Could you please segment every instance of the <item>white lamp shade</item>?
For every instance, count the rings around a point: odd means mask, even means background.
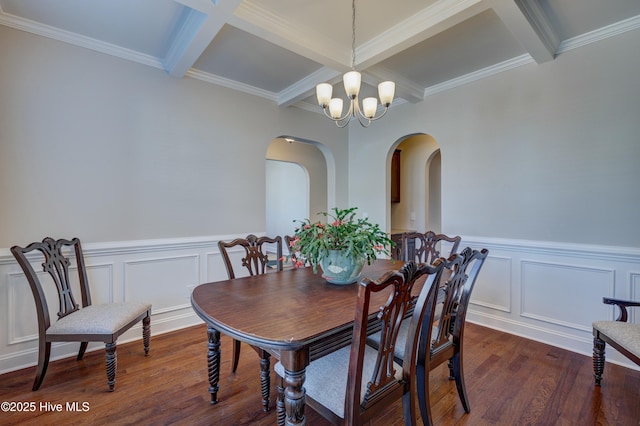
[[[335,119],[339,119],[340,118],[342,114],[343,104],[343,100],[339,98],[334,98],[330,100],[329,107],[330,116]]]
[[[377,99],[373,97],[368,97],[363,100],[363,112],[365,117],[369,119],[373,118],[375,115],[377,108]]]
[[[331,99],[333,87],[327,83],[321,83],[316,86],[316,92],[317,98],[319,105],[325,108],[329,103]]]
[[[358,94],[360,89],[361,83],[361,74],[356,70],[345,73],[343,77],[343,81],[346,93],[349,98],[354,99]]]
[[[378,91],[381,103],[385,106],[389,106],[392,102],[394,97],[395,91],[395,83],[392,81],[383,81],[378,86]]]

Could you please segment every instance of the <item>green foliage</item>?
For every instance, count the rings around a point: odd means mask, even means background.
[[[389,255],[389,249],[393,243],[385,232],[381,230],[377,224],[372,224],[365,218],[356,218],[357,206],[347,209],[332,208],[334,215],[326,212],[318,213],[327,217],[327,223],[316,222],[312,223],[309,219],[295,221],[301,224],[295,229],[294,239],[291,244],[291,250],[296,253],[297,261],[295,266],[302,266],[306,262],[310,263],[316,272],[317,266],[330,250],[341,250],[354,260],[365,258],[369,264],[376,259],[379,252]]]

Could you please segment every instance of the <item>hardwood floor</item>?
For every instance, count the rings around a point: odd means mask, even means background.
[[[0,425],[84,424],[205,425],[272,425],[276,423],[275,406],[275,386],[272,390],[272,409],[266,414],[261,409],[258,356],[248,346],[244,345],[237,374],[231,374],[230,355],[231,340],[223,335],[219,403],[213,407],[209,403],[206,358],[206,330],[203,325],[152,337],[150,355],[145,358],[141,341],[119,345],[116,391],[112,393],[107,392],[103,350],[89,353],[79,362],[73,358],[52,362],[40,391],[31,392],[36,367],[0,375],[0,400],[36,404],[33,412],[0,412]],[[465,375],[472,413],[465,414],[457,396],[454,383],[449,381],[446,364],[432,372],[431,398],[435,425],[640,425],[640,372],[607,363],[602,388],[594,387],[591,358],[543,344],[469,323],[465,335]],[[400,402],[372,424],[378,426],[403,425],[402,410]],[[308,424],[323,426],[329,424],[308,407],[306,411]],[[67,406],[77,402],[80,411],[70,411]],[[61,403],[61,412],[49,411]]]

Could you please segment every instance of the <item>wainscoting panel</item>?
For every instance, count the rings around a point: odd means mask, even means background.
[[[22,342],[27,342],[33,340],[37,340],[38,327],[36,322],[23,320],[26,318],[33,318],[37,316],[33,296],[26,277],[21,273],[12,273],[7,275],[7,317],[8,345],[15,345]]]
[[[171,257],[151,258],[124,262],[124,282],[123,301],[141,301],[148,300],[150,296],[154,294],[152,312],[157,313],[171,312],[190,307],[187,297],[186,288],[191,287],[199,283],[199,255],[188,255]],[[159,288],[164,290],[158,293]]]
[[[613,307],[602,304],[602,296],[640,300],[640,248],[577,245],[546,242],[495,239],[463,236],[460,247],[487,248],[490,253],[476,284],[467,316],[469,321],[591,356],[592,347],[591,321],[601,319],[612,319],[618,314]],[[153,304],[151,326],[152,336],[201,323],[190,305],[190,294],[196,286],[202,283],[226,279],[227,275],[217,245],[218,240],[229,240],[258,232],[247,232],[242,234],[159,240],[89,243],[83,245],[94,302],[130,300],[145,300]],[[25,277],[8,249],[0,249],[0,366],[0,373],[35,365],[37,357],[37,328],[33,298]],[[53,344],[52,359],[75,356],[78,344]],[[638,369],[613,349],[607,348],[607,361]],[[141,326],[136,326],[119,339],[119,343],[141,339]],[[640,310],[631,310],[631,321],[640,323]],[[89,350],[102,350],[103,344],[91,344]],[[233,251],[232,256],[241,256],[241,251]],[[52,308],[54,316],[58,306]],[[202,346],[206,348],[206,335]]]
[[[591,268],[561,264],[527,261],[522,261],[522,273],[521,316],[588,332],[592,330],[593,317],[608,318],[610,309],[608,305],[602,303],[602,296],[611,297],[615,294],[614,287],[614,270]]]
[[[511,259],[506,257],[497,257],[489,254],[483,265],[482,269],[475,284],[470,302],[472,305],[483,306],[494,310],[506,312],[511,312]]]

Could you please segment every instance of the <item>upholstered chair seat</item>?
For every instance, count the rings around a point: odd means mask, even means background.
[[[620,312],[616,321],[602,320],[593,322],[594,349],[593,350],[593,361],[595,384],[600,387],[605,364],[605,350],[606,344],[608,344],[635,363],[640,365],[640,323],[628,323],[628,315],[627,308],[632,307],[640,307],[640,302],[608,298],[603,298],[603,303],[617,306]]]
[[[151,310],[151,304],[135,302],[125,302],[116,304],[104,304],[90,305],[60,319],[51,325],[46,331],[47,335],[85,334],[90,335],[111,335],[122,329],[131,322],[136,320],[141,313]]]
[[[306,395],[333,412],[340,418],[344,418],[344,410],[346,394],[350,352],[350,345],[312,362],[306,367],[304,384]],[[366,347],[364,356],[361,385],[364,390],[373,374],[377,359],[378,351],[370,347]],[[402,365],[394,363],[395,377],[399,382],[402,378]],[[278,362],[274,368],[279,376],[284,377],[285,372],[282,364]],[[360,403],[364,402],[365,392],[361,392]],[[406,335],[401,343],[399,338],[397,344],[405,345]]]

